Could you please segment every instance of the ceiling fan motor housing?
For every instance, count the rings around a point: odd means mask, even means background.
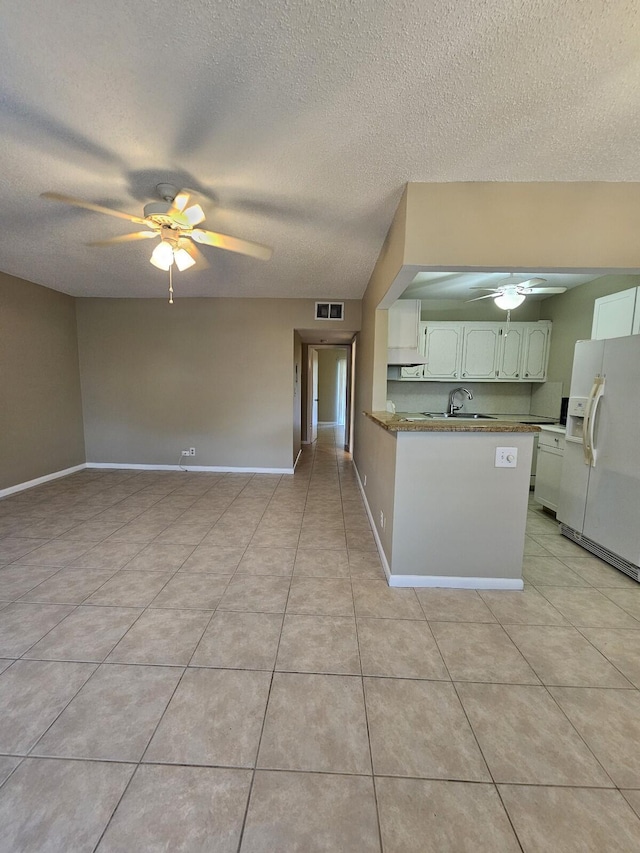
[[[144,206],[144,218],[150,221],[160,227],[164,225],[172,227],[178,227],[175,218],[175,212],[173,216],[169,215],[172,205],[172,201],[164,202],[151,202]]]

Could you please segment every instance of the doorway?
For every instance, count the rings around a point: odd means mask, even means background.
[[[318,424],[335,426],[344,428],[345,437],[344,442],[345,449],[350,452],[352,444],[352,413],[353,345],[309,344],[307,348],[306,419],[306,436],[305,443],[313,443],[317,438]]]

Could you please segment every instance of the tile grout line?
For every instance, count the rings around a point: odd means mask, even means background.
[[[294,563],[287,593],[287,599],[284,606],[283,616],[273,661],[273,668],[271,672],[266,702],[254,760],[249,788],[236,850],[239,852],[242,846],[252,796],[259,757],[266,721],[275,675],[278,657],[288,602],[291,589],[293,570],[295,566],[295,556]],[[305,497],[305,507],[306,505],[306,495]]]

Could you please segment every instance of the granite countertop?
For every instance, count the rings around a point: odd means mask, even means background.
[[[566,427],[559,424],[541,424],[540,429],[545,431],[557,433],[564,435],[566,434]]]
[[[466,420],[458,419],[436,419],[406,420],[407,417],[411,417],[411,413],[397,413],[393,414],[386,411],[365,412],[363,413],[375,423],[390,432],[491,432],[498,433],[503,432],[535,433],[540,431],[539,425],[517,423],[519,422],[497,419]]]

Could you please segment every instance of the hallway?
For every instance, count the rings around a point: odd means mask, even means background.
[[[294,476],[87,470],[0,501],[0,814],[0,846],[4,853],[157,850],[229,853],[344,851],[351,853],[507,853],[519,851],[637,851],[640,844],[640,668],[640,587],[558,535],[555,523],[532,505],[528,527],[524,593],[388,588],[352,466],[337,430],[321,427],[317,445],[305,448]]]

